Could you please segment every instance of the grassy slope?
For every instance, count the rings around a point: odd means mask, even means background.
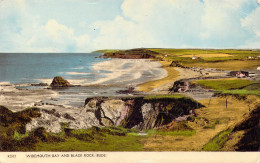
[[[232,128],[242,120],[244,116],[249,114],[250,112],[249,108],[255,108],[256,105],[260,103],[259,97],[249,95],[245,101],[240,101],[232,96],[228,96],[224,98],[219,97],[210,100],[210,104],[208,99],[198,101],[206,107],[195,110],[196,116],[186,123],[192,129],[174,130],[147,130],[148,136],[139,136],[137,130],[132,130],[116,127],[100,129],[95,127],[87,130],[72,130],[69,134],[64,131],[57,134],[47,133],[43,130],[40,132],[32,132],[23,134],[16,132],[4,141],[12,142],[16,142],[14,148],[11,150],[30,151],[111,151],[176,151],[209,150],[224,150],[222,148],[226,141],[222,141],[222,138],[226,139],[228,135],[225,131]],[[148,96],[147,100],[166,98],[184,98],[180,95],[159,95],[155,96]],[[227,109],[225,104],[226,98],[228,102]],[[235,139],[233,144],[235,144],[240,139]],[[63,124],[65,130],[67,124]],[[29,141],[29,145],[25,144]],[[229,148],[230,151],[233,148]]]
[[[239,79],[230,78],[232,79],[221,79],[205,80],[199,80],[194,83],[196,83],[203,86],[207,88],[218,90],[225,90],[234,89],[238,89],[251,84],[255,83],[257,83],[249,80]]]
[[[256,95],[260,95],[259,88],[259,82],[241,79],[237,79],[231,78],[233,79],[223,79],[205,80],[199,80],[192,83],[194,83],[198,84],[204,87],[216,90],[222,93],[223,94],[231,94],[246,95],[251,94]]]
[[[196,109],[197,116],[194,121],[189,121],[188,123],[196,132],[196,134],[189,136],[174,136],[152,135],[144,140],[144,149],[150,151],[189,151],[193,150],[198,151],[202,150],[203,147],[221,132],[233,127],[242,120],[244,116],[249,114],[248,104],[253,108],[256,103],[260,101],[258,97],[253,96],[249,96],[246,101],[240,101],[233,97],[227,97],[228,101],[228,106],[226,109],[225,102],[226,98],[216,98],[212,99],[209,106],[209,99],[201,100],[199,102],[207,107],[197,110]],[[219,146],[222,147],[223,144],[216,144],[205,150],[217,149]],[[213,125],[214,123],[214,127],[205,127],[205,126]],[[218,150],[222,150],[221,148]]]
[[[96,141],[90,142],[78,139],[74,137],[65,138],[67,139],[63,142],[55,143],[45,143],[41,142],[37,144],[35,150],[38,151],[143,151],[143,145],[140,140],[144,137],[138,136],[134,136],[130,135],[124,136],[110,135],[106,135],[104,136],[99,138],[99,140],[94,140]]]

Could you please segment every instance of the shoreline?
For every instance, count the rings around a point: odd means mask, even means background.
[[[169,89],[173,84],[175,81],[183,79],[194,78],[208,76],[206,77],[217,76],[221,76],[226,74],[227,73],[226,71],[222,71],[214,70],[203,68],[193,67],[189,68],[173,67],[170,66],[171,62],[167,61],[160,61],[161,65],[162,63],[162,68],[163,68],[168,72],[168,76],[165,77],[159,80],[155,80],[144,83],[138,85],[137,88],[138,91],[149,92],[155,93],[155,92],[160,94],[167,93]]]
[[[19,89],[13,84],[6,82],[0,83],[0,104],[9,107],[6,109],[2,106],[2,111],[10,110],[15,112],[23,110],[23,114],[29,111],[41,113],[39,117],[34,117],[24,126],[27,133],[35,133],[42,130],[46,136],[50,132],[58,134],[63,134],[58,136],[63,140],[66,146],[62,145],[62,148],[54,148],[58,150],[66,148],[76,150],[78,146],[82,145],[82,141],[88,145],[92,143],[87,139],[81,139],[83,134],[77,135],[70,135],[74,131],[84,131],[84,138],[86,132],[94,130],[100,133],[102,130],[113,135],[112,144],[114,144],[114,129],[121,131],[124,128],[138,130],[138,134],[147,132],[147,137],[139,139],[132,130],[128,130],[123,136],[120,131],[120,137],[132,143],[138,142],[130,139],[132,135],[143,142],[140,149],[148,151],[168,150],[173,151],[189,151],[193,150],[197,151],[210,150],[204,147],[210,146],[211,141],[217,138],[222,140],[224,137],[219,137],[219,133],[228,132],[226,136],[230,139],[224,141],[234,144],[224,144],[220,149],[236,150],[234,142],[236,143],[243,139],[242,135],[232,129],[241,122],[246,122],[245,117],[257,117],[250,114],[257,109],[260,103],[259,97],[252,95],[247,95],[245,99],[239,99],[234,95],[220,96],[212,97],[217,89],[204,87],[205,85],[199,85],[195,80],[217,79],[226,77],[227,71],[218,70],[213,68],[185,67],[179,64],[172,67],[170,61],[153,62],[155,60],[141,61],[137,58],[137,66],[124,64],[122,60],[116,60],[114,67],[110,67],[111,63],[106,65],[101,62],[97,70],[107,69],[111,71],[126,66],[130,67],[130,71],[119,70],[119,76],[114,76],[112,72],[106,81],[119,81],[118,85],[113,88],[110,85],[111,92],[107,91],[104,87],[97,91],[97,86],[78,86],[59,89],[55,90],[51,89],[29,89],[23,88]],[[147,62],[150,67],[152,63],[155,63],[155,69],[167,71],[167,75],[164,77],[157,71],[153,72],[161,79],[149,81],[135,86],[137,90],[144,89],[150,90],[148,92],[140,91],[140,96],[134,94],[135,89],[131,87],[127,90],[119,90],[130,96],[106,96],[113,91],[117,93],[121,82],[120,78],[124,77],[128,79],[123,73],[134,73],[141,68],[145,71],[149,68],[142,63]],[[68,105],[72,99],[70,95],[77,99],[82,98],[84,105],[77,107]],[[173,86],[174,81],[182,79],[192,86],[183,91],[177,82]],[[90,140],[94,139],[93,144],[101,143],[100,145],[107,144],[98,136],[93,135]],[[85,96],[89,93],[93,93],[92,88],[96,88],[95,92],[98,96],[92,97]],[[57,146],[57,142],[39,142],[47,145],[50,150],[49,145],[53,145]],[[258,119],[254,120],[255,122],[254,127],[258,127]],[[169,87],[172,87],[174,94],[170,94]],[[75,137],[80,143],[75,145]],[[36,143],[38,150],[43,148]],[[128,81],[133,81],[135,74],[130,74],[134,76]],[[14,134],[9,137],[16,139]],[[234,137],[238,134],[239,140]],[[89,150],[85,145],[83,149]],[[152,135],[148,134],[151,129]],[[72,145],[67,147],[68,142]],[[63,130],[67,136],[64,137]],[[60,96],[64,97],[63,102]],[[70,138],[74,138],[72,142]],[[231,88],[226,87],[227,90]],[[14,127],[10,125],[9,128]]]
[[[84,86],[107,85],[114,85],[135,86],[153,80],[158,80],[167,76],[167,71],[161,67],[161,63],[154,61],[146,59],[139,60],[135,59],[127,59],[113,58],[113,59],[97,63],[96,63],[90,68],[94,71],[93,75],[97,74],[104,77],[101,77],[96,80],[92,80],[85,78],[79,79],[75,78],[71,79],[70,78],[66,78],[71,84],[76,85]],[[38,81],[44,83],[50,84],[53,78],[39,78]],[[68,74],[76,75],[87,74],[83,72],[65,72]]]
[[[140,95],[146,93],[136,91],[138,84],[141,83],[150,82],[151,79],[156,80],[167,76],[166,70],[162,68],[160,63],[153,61],[145,59],[140,61],[135,59],[115,59],[106,61],[95,64],[93,67],[96,71],[101,71],[105,69],[115,72],[110,73],[108,77],[99,79],[98,81],[87,84],[83,83],[88,81],[85,79],[67,79],[70,83],[78,86],[74,87],[61,89],[56,90],[48,89],[47,90],[48,86],[32,86],[36,83],[25,83],[13,84],[10,82],[0,82],[0,105],[2,105],[10,108],[14,111],[22,110],[29,107],[32,107],[41,103],[55,105],[61,105],[65,107],[77,107],[79,108],[84,105],[84,102],[86,98],[98,96],[104,96],[113,97],[125,95],[130,96]],[[50,85],[53,79],[41,79],[40,82]],[[138,77],[133,73],[138,72]],[[128,91],[130,88],[135,90]],[[115,84],[114,82],[118,80]]]

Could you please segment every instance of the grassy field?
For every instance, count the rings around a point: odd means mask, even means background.
[[[53,143],[45,143],[41,142],[37,144],[36,143],[35,151],[143,151],[143,145],[140,141],[144,138],[141,136],[135,136],[129,134],[129,135],[125,136],[109,135],[104,135],[101,137],[99,137],[99,140],[96,140],[92,142],[81,140],[78,139],[74,137],[66,138],[65,142]]]
[[[208,50],[198,49],[149,49],[151,50],[159,53],[160,57],[165,59],[166,60],[173,60],[177,61],[183,65],[185,66],[192,67],[213,68],[215,68],[225,70],[230,70],[251,69],[256,69],[259,65],[260,67],[258,56],[260,56],[260,51],[243,50],[215,49]],[[191,57],[194,56],[201,57],[203,58],[191,60]],[[248,59],[248,57],[252,57],[255,59]],[[167,55],[166,57],[164,56]]]
[[[197,55],[203,55],[204,57],[209,56],[211,56],[220,57],[219,54],[227,56],[231,56],[234,57],[230,59],[245,59],[249,56],[254,57],[256,57],[260,55],[260,51],[245,50],[225,49],[186,49],[151,49],[149,50],[157,52],[163,55],[167,55],[168,58],[173,57],[178,57],[188,55],[192,55],[190,56]],[[215,57],[211,57],[209,58],[213,58]],[[218,55],[216,55],[217,53]]]
[[[231,61],[210,62],[196,62],[183,64],[189,67],[193,67],[210,68],[214,68],[222,70],[233,70],[233,71],[237,70],[237,71],[245,69],[255,69],[260,66],[259,61],[260,60],[233,60]]]
[[[232,78],[228,79],[221,79],[205,80],[201,80],[191,82],[202,86],[206,88],[213,89],[221,93],[222,94],[228,94],[247,95],[260,95],[260,90],[259,92],[260,87],[259,86],[260,83],[256,81],[252,81],[243,79],[237,79]]]
[[[229,79],[221,79],[205,80],[200,80],[194,81],[195,83],[200,85],[204,87],[216,90],[221,90],[238,89],[247,86],[251,84],[258,83],[253,81],[243,79],[239,79],[231,78]]]
[[[212,58],[217,57],[215,58],[224,57],[233,57],[233,55],[221,53],[210,54],[204,53],[206,54],[201,53],[203,54],[186,54],[179,56],[182,57],[186,57],[190,58],[194,56],[204,58]]]
[[[186,98],[184,97],[188,98],[186,96],[179,94],[175,94],[169,95],[171,94],[168,94],[164,95],[153,95],[145,96],[144,99],[147,100],[151,100],[166,99],[173,99]]]

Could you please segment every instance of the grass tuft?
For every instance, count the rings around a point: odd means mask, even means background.
[[[203,146],[202,151],[219,151],[223,148],[224,144],[228,141],[229,137],[229,135],[232,131],[232,130],[230,127],[229,129],[222,131],[219,133],[214,137],[205,145]]]

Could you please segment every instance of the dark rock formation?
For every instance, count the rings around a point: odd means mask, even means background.
[[[236,150],[239,151],[259,151],[260,149],[260,106],[258,106],[258,108],[252,111],[248,118],[243,122],[235,127],[233,131],[231,132],[236,132],[244,130],[245,131],[246,131],[242,138],[236,145]]]
[[[187,98],[177,98],[179,99],[171,98],[147,99],[143,97],[136,97],[134,98],[126,98],[110,99],[94,98],[86,100],[85,107],[87,112],[94,111],[95,116],[97,120],[99,120],[100,125],[109,126],[113,125],[116,126],[121,126],[127,128],[137,128],[141,130],[156,128],[170,123],[175,119],[181,116],[191,114],[191,110],[203,107],[202,105],[191,99]]]
[[[54,88],[59,87],[67,87],[72,86],[68,81],[59,76],[58,76],[54,77],[54,78],[50,86],[52,87],[56,87]]]
[[[120,90],[115,93],[124,94],[134,94],[138,93],[136,92],[134,87],[129,87],[128,89],[124,90]]]
[[[175,81],[172,88],[168,91],[172,92],[184,92],[188,90],[189,90],[190,84],[188,80],[177,80],[179,81]]]
[[[40,83],[36,84],[31,84],[31,86],[48,86],[48,84],[46,83]]]

